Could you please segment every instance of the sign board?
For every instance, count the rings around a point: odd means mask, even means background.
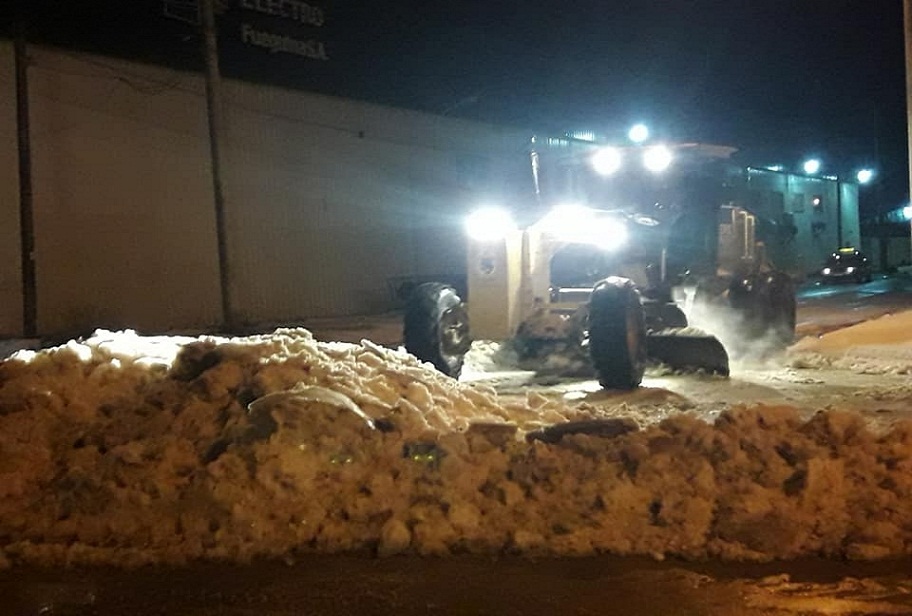
[[[220,48],[230,49],[240,46],[256,52],[281,55],[323,62],[330,60],[323,29],[327,22],[326,8],[314,2],[307,2],[303,0],[217,0],[216,7]],[[163,16],[193,25],[200,25],[198,0],[163,0]]]
[[[163,0],[163,16],[194,25],[199,25],[200,21],[199,8],[197,0]]]

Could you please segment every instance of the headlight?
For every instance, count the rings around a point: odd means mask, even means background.
[[[622,164],[622,153],[617,149],[609,147],[605,147],[598,150],[592,157],[590,162],[597,173],[603,176],[607,176],[612,175],[619,170]]]
[[[654,173],[659,173],[665,171],[671,164],[673,160],[673,153],[669,148],[660,145],[646,148],[643,157],[643,164],[648,170]]]
[[[615,218],[605,218],[597,221],[593,226],[589,242],[605,250],[616,250],[626,243],[628,235],[627,226],[623,221]]]
[[[855,271],[855,267],[850,266],[846,268],[846,272],[850,274],[854,272]]]
[[[572,243],[589,244],[608,250],[616,249],[624,244],[627,239],[627,227],[623,220],[611,215],[577,205],[563,205],[557,207],[542,219],[540,224],[544,232],[556,240]]]
[[[828,268],[823,268],[822,273],[824,275],[829,275],[831,272],[831,268],[827,267]]]
[[[512,216],[506,209],[489,207],[474,211],[467,218],[465,224],[467,235],[476,241],[491,242],[503,239],[517,228]]]

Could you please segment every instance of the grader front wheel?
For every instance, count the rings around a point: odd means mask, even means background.
[[[471,345],[467,312],[461,299],[452,287],[439,283],[425,283],[418,286],[412,291],[406,306],[403,334],[405,349],[423,361],[432,363],[439,371],[454,378],[458,378],[461,373],[465,356]]]
[[[599,282],[594,288],[589,301],[589,314],[588,318],[590,355],[602,387],[610,389],[635,389],[642,380],[646,363],[646,332],[644,311],[640,295],[632,281],[622,278],[612,277]]]

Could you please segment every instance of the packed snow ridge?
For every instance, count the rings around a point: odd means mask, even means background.
[[[741,407],[724,413],[712,424],[683,412],[653,424],[618,407],[598,406],[530,393],[523,398],[501,397],[485,385],[456,382],[405,353],[371,344],[318,343],[306,329],[282,329],[268,335],[233,338],[141,337],[132,332],[97,332],[92,338],[37,352],[22,351],[0,364],[0,565],[114,564],[121,566],[206,560],[245,561],[314,552],[369,551],[374,553],[580,555],[602,553],[752,560],[818,555],[869,560],[912,554],[912,422],[901,422],[874,433],[858,415],[828,411],[804,421],[792,407]]]

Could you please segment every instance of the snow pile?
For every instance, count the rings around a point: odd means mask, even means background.
[[[209,559],[245,561],[255,557],[290,557],[306,551],[372,550],[379,554],[412,553],[638,554],[761,560],[815,554],[840,557],[877,558],[912,554],[912,423],[899,423],[883,434],[872,433],[858,416],[831,412],[803,422],[793,408],[741,408],[722,414],[713,425],[682,413],[647,426],[617,407],[576,406],[531,392],[522,402],[506,403],[486,387],[452,381],[408,355],[371,344],[318,343],[306,330],[278,330],[274,334],[230,339],[144,339],[131,333],[100,332],[95,337],[37,353],[21,353],[0,365],[0,562],[140,564]]]
[[[801,340],[789,349],[791,366],[798,368],[838,368],[866,374],[912,374],[912,310],[897,314],[890,314],[846,328],[833,331],[815,338],[810,337]]]
[[[473,342],[466,356],[462,375],[470,380],[493,372],[512,371],[521,370],[518,354],[508,344],[492,341],[481,341],[473,341]]]

